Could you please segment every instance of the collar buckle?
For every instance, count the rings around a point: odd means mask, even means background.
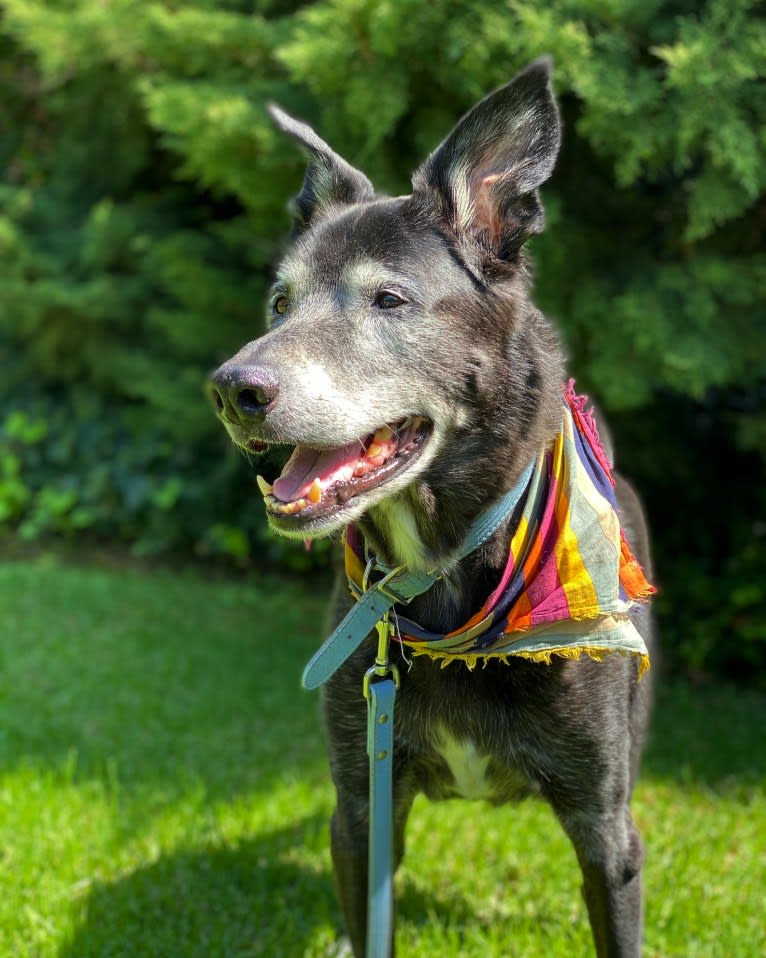
[[[405,566],[401,565],[391,568],[383,564],[373,555],[369,555],[362,581],[362,591],[367,592],[372,588],[396,603],[408,604],[414,596],[405,594],[395,588],[393,581],[405,571]],[[382,577],[372,582],[370,577],[375,573],[382,573]]]

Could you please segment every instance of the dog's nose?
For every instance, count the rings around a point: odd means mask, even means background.
[[[209,390],[212,401],[218,413],[233,421],[245,421],[264,416],[270,405],[276,400],[279,390],[276,378],[270,370],[260,366],[238,366],[225,363],[211,377]]]

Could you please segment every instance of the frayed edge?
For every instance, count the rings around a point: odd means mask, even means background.
[[[616,485],[612,473],[614,466],[607,457],[601,441],[596,420],[592,408],[588,408],[589,399],[588,395],[579,395],[575,393],[575,378],[570,378],[564,391],[564,397],[573,413],[581,422],[587,439],[597,460],[604,470],[612,486]]]
[[[427,649],[408,646],[414,656],[425,656],[434,661],[439,661],[441,670],[458,660],[473,672],[478,664],[485,668],[490,660],[499,661],[507,666],[512,658],[523,658],[530,661],[551,666],[554,657],[577,661],[584,655],[597,662],[603,662],[608,655],[616,654],[626,657],[636,657],[638,661],[638,673],[637,680],[640,681],[651,667],[650,655],[623,649],[617,649],[602,647],[566,647],[559,649],[546,649],[535,651],[468,653],[458,653],[446,654]]]

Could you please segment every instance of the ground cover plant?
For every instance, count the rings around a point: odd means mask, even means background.
[[[211,581],[194,572],[75,566],[46,557],[0,565],[0,954],[23,958],[298,958],[334,955],[338,921],[329,862],[327,823],[333,801],[321,743],[316,696],[299,691],[300,670],[322,634],[323,587],[255,577],[249,582]],[[652,958],[756,958],[766,950],[762,902],[766,878],[766,698],[761,692],[675,681],[659,682],[653,735],[635,801],[635,814],[648,841],[646,952]],[[539,955],[578,958],[592,954],[573,853],[547,808],[533,802],[497,810],[465,801],[432,805],[419,801],[410,821],[408,858],[399,878],[399,954],[475,958]]]

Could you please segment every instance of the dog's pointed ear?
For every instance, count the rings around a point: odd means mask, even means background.
[[[372,199],[374,195],[374,188],[365,175],[345,161],[306,124],[293,118],[272,102],[268,107],[268,112],[279,129],[296,139],[302,147],[307,156],[308,162],[304,181],[301,189],[291,206],[298,232],[308,227],[318,212],[326,206],[337,204],[350,204]]]
[[[537,189],[552,173],[560,142],[560,121],[550,82],[552,63],[548,57],[536,60],[504,87],[489,95],[468,112],[412,178],[415,193],[425,197],[429,205],[435,205],[459,240],[472,239],[499,259],[507,259],[531,235],[543,231],[543,212]]]

